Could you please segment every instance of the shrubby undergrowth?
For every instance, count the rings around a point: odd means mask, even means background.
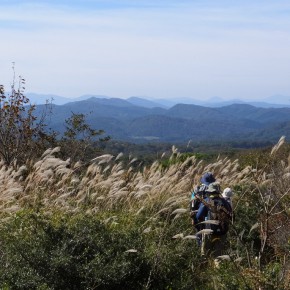
[[[223,158],[207,164],[195,156],[181,159],[177,149],[172,147],[172,156],[161,157],[148,167],[141,166],[138,160],[131,158],[125,165],[122,161],[122,154],[115,156],[107,154],[95,158],[88,164],[72,163],[59,157],[59,148],[48,149],[37,162],[29,162],[17,168],[0,163],[0,207],[1,213],[0,236],[0,284],[3,289],[286,289],[290,286],[289,239],[290,228],[289,217],[290,160],[283,149],[284,143],[283,137],[268,155],[267,162],[257,168],[253,164],[240,166],[238,160]],[[202,258],[196,242],[188,210],[190,192],[205,171],[212,171],[224,187],[234,188],[234,220],[228,235],[227,252],[216,261]],[[162,158],[168,158],[165,167]]]

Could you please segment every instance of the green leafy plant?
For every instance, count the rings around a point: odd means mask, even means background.
[[[86,116],[83,114],[72,113],[71,117],[65,120],[66,132],[65,130],[64,135],[61,139],[60,144],[63,149],[62,151],[65,156],[65,152],[69,152],[69,156],[72,160],[76,161],[80,160],[83,161],[88,158],[88,151],[93,149],[93,143],[97,138],[97,136],[104,134],[104,130],[96,130],[91,127],[86,121]],[[111,138],[107,137],[97,139],[100,141],[107,141]]]
[[[37,119],[34,113],[35,109],[35,105],[29,104],[29,99],[24,95],[25,81],[20,75],[17,84],[15,77],[15,72],[14,75],[10,93],[6,93],[3,85],[0,85],[0,157],[6,164],[10,164],[14,162],[22,163],[27,159],[42,153],[45,148],[54,141],[55,134],[53,133],[48,134],[45,130],[46,126],[44,122],[45,116],[47,112],[45,111],[41,117]]]

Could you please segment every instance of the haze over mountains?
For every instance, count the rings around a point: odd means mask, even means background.
[[[160,100],[151,101],[144,98],[134,97],[126,99],[102,97],[102,96],[88,98],[86,96],[76,100],[60,105],[52,104],[52,115],[49,119],[48,126],[62,134],[64,131],[64,120],[70,117],[72,113],[82,113],[86,115],[87,122],[95,129],[103,129],[113,140],[121,140],[138,143],[143,142],[159,142],[182,143],[191,141],[196,142],[275,142],[283,135],[288,135],[290,131],[290,106],[282,105],[275,107],[268,103],[263,103],[265,107],[243,103],[233,103],[226,105],[221,102],[214,106],[204,106],[193,104],[177,103],[169,107]],[[38,112],[42,111],[44,105],[37,105]],[[58,99],[59,102],[63,102],[63,99]]]
[[[158,107],[169,108],[177,104],[183,103],[184,104],[193,104],[202,106],[213,107],[219,107],[234,104],[248,104],[259,107],[266,107],[264,108],[274,107],[278,108],[285,107],[290,107],[290,96],[276,95],[259,100],[243,100],[237,99],[225,100],[219,97],[213,97],[209,99],[205,100],[201,100],[192,98],[182,98],[182,97],[174,99],[152,99],[144,97],[139,97],[135,96],[124,99],[135,105],[149,108]],[[48,94],[44,94],[28,93],[27,96],[32,103],[39,104],[44,104],[49,101],[57,105],[62,105],[71,102],[86,100],[92,97],[104,99],[111,99],[111,97],[102,95],[83,95],[77,98],[68,98],[56,95]]]

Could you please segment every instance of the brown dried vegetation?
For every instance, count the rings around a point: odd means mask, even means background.
[[[229,237],[230,243],[228,252],[233,269],[232,279],[241,279],[241,289],[277,289],[286,289],[289,285],[290,266],[289,259],[289,243],[290,225],[289,220],[290,158],[279,153],[285,141],[283,137],[268,155],[268,162],[261,170],[248,166],[241,170],[239,166],[239,160],[218,159],[210,164],[199,161],[193,156],[180,163],[175,163],[166,168],[160,167],[160,160],[156,160],[151,166],[143,168],[133,165],[139,161],[132,159],[126,167],[118,156],[113,156],[108,154],[92,159],[89,165],[84,166],[79,163],[72,164],[69,160],[61,160],[58,156],[59,148],[49,149],[44,152],[40,160],[33,164],[28,163],[17,168],[0,163],[0,209],[2,222],[13,217],[16,212],[25,208],[39,208],[43,211],[48,212],[59,210],[73,214],[84,212],[91,214],[107,213],[107,217],[112,221],[118,220],[118,213],[125,212],[134,217],[145,211],[148,218],[139,234],[153,232],[157,220],[165,222],[169,220],[184,219],[188,220],[188,228],[184,228],[183,233],[176,232],[174,238],[182,240],[194,240],[187,209],[191,191],[194,184],[198,184],[201,175],[206,171],[212,171],[223,187],[233,187],[236,193],[234,201],[235,220]],[[275,282],[270,282],[274,271],[271,266],[278,263],[279,267]],[[178,157],[178,151],[174,146],[172,154]],[[250,220],[242,220],[247,215]],[[257,220],[251,220],[254,216]]]

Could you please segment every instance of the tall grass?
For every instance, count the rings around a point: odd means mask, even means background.
[[[179,232],[172,233],[172,237],[176,239],[194,241],[195,237],[191,227],[188,212],[188,204],[193,186],[199,183],[202,174],[207,171],[211,171],[223,187],[231,187],[235,189],[236,193],[234,197],[235,222],[233,226],[233,231],[230,237],[230,250],[226,260],[234,261],[234,269],[240,269],[243,277],[248,281],[245,287],[256,287],[256,274],[261,278],[262,264],[269,265],[273,262],[266,253],[267,249],[274,249],[274,254],[280,264],[279,276],[283,281],[278,285],[285,285],[289,282],[289,219],[290,157],[278,155],[286,139],[281,138],[269,154],[268,163],[261,168],[255,168],[248,166],[241,168],[238,160],[218,157],[215,161],[209,164],[198,160],[193,156],[188,158],[183,162],[173,162],[167,167],[161,166],[161,159],[154,162],[151,166],[145,167],[138,166],[138,160],[132,159],[126,165],[121,161],[122,153],[117,156],[106,154],[92,159],[89,165],[74,164],[69,160],[63,160],[58,157],[59,148],[48,149],[36,163],[29,162],[15,170],[13,166],[8,167],[1,161],[0,166],[0,209],[2,222],[13,216],[17,211],[27,208],[39,208],[48,213],[55,210],[60,210],[67,213],[79,213],[98,214],[102,213],[107,222],[118,223],[118,214],[125,213],[135,216],[145,213],[147,218],[141,230],[143,234],[151,234],[159,221],[165,223],[182,219],[184,228],[176,228]],[[163,154],[161,158],[178,159],[179,153],[174,146],[171,157]],[[253,250],[254,241],[260,241],[260,246]],[[160,240],[163,234],[157,231]],[[252,216],[257,220],[246,220]],[[239,222],[239,218],[246,219]],[[238,268],[243,264],[243,268]]]
[[[55,156],[60,148],[54,148],[46,151],[40,160],[31,166],[28,173],[26,167],[22,167],[16,172],[1,163],[0,168],[1,203],[9,212],[8,202],[24,206],[28,202],[33,202],[41,191],[43,204],[48,207],[64,206],[69,210],[76,210],[89,204],[91,210],[96,210],[100,206],[104,209],[110,209],[117,205],[131,211],[138,211],[142,205],[148,207],[153,211],[159,211],[161,204],[167,205],[169,199],[173,201],[170,206],[187,207],[190,192],[194,184],[198,183],[203,172],[212,171],[221,183],[227,186],[250,181],[251,168],[239,171],[238,161],[232,161],[228,159],[217,159],[215,163],[207,165],[196,160],[194,156],[181,163],[175,163],[164,170],[157,159],[151,166],[137,170],[129,165],[125,167],[118,157],[106,154],[93,159],[88,167],[84,171],[76,170],[79,164],[71,164],[69,160],[62,160]]]

